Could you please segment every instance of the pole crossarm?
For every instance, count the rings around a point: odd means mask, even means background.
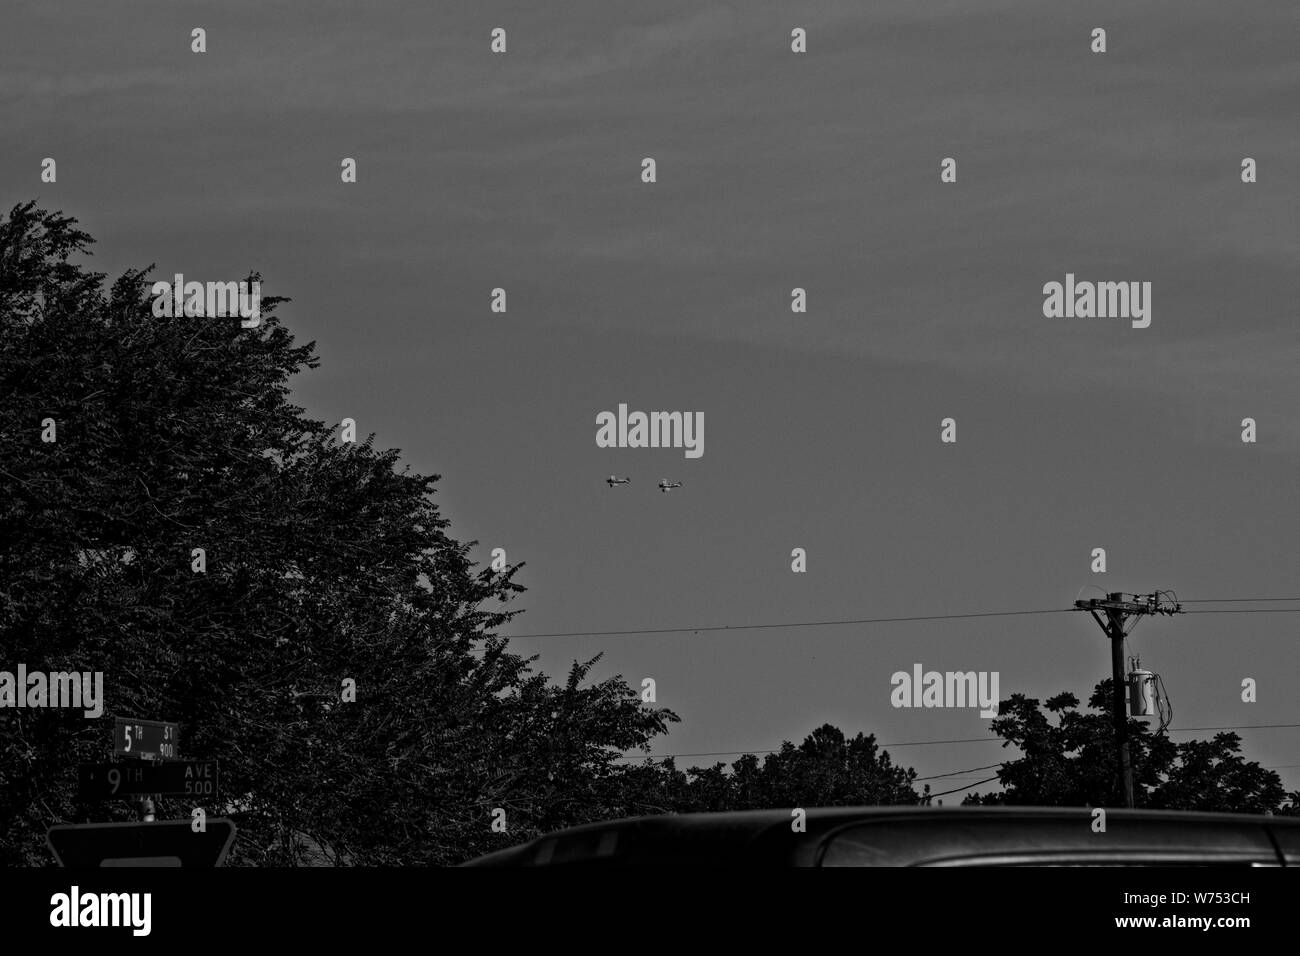
[[[1126,615],[1156,614],[1170,616],[1182,612],[1181,604],[1164,600],[1156,593],[1145,595],[1127,595],[1134,600],[1127,600],[1123,593],[1117,592],[1109,595],[1104,599],[1075,600],[1074,605],[1075,609],[1095,612],[1099,610]]]

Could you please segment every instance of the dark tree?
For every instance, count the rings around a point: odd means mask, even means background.
[[[1090,713],[1078,712],[1078,698],[1067,691],[1044,703],[1017,693],[1001,703],[1000,716],[991,722],[991,730],[1021,750],[1022,758],[1005,763],[998,773],[1004,792],[967,798],[966,803],[1060,806],[1117,806],[1117,771],[1111,700],[1111,680],[1099,682],[1089,702]],[[1276,810],[1284,795],[1278,775],[1240,756],[1240,738],[1234,733],[1219,733],[1210,741],[1190,740],[1175,744],[1167,735],[1154,734],[1145,722],[1129,718],[1128,728],[1136,807],[1159,809],[1261,812]]]
[[[912,786],[916,771],[894,765],[888,752],[880,751],[873,735],[860,734],[848,739],[839,729],[827,724],[816,729],[797,747],[787,740],[779,750],[760,759],[755,755],[746,753],[728,767],[720,762],[708,768],[693,767],[684,772],[677,770],[672,760],[642,765],[642,778],[629,780],[629,785],[644,788],[637,790],[644,805],[660,805],[678,812],[698,812],[867,805],[914,804],[919,800]]]
[[[398,468],[398,452],[339,440],[336,427],[312,420],[289,401],[289,379],[317,366],[313,343],[298,346],[275,312],[283,298],[263,296],[261,325],[242,329],[237,318],[153,316],[147,271],[129,271],[111,284],[73,261],[93,241],[70,219],[26,203],[0,221],[0,641],[4,670],[103,671],[107,706],[98,720],[64,709],[0,709],[0,866],[48,863],[42,837],[49,824],[129,817],[125,803],[83,806],[75,794],[77,764],[108,760],[114,715],[174,720],[182,725],[181,756],[221,760],[221,798],[204,807],[209,816],[232,814],[241,828],[231,863],[287,865],[313,861],[377,864],[453,862],[551,828],[608,814],[616,754],[644,748],[676,715],[645,706],[620,677],[583,687],[589,666],[576,664],[564,687],[554,687],[492,633],[516,613],[504,606],[521,591],[512,569],[476,571],[467,544],[450,539],[433,497],[436,479]],[[168,800],[159,817],[190,816],[191,804]],[[506,833],[492,832],[492,809],[505,809]],[[196,549],[203,549],[207,570],[195,572]],[[343,696],[347,681],[356,682],[355,703]],[[55,441],[41,440],[51,419]]]

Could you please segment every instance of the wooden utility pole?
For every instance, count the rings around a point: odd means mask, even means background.
[[[1112,679],[1112,713],[1116,742],[1118,781],[1118,792],[1126,807],[1135,807],[1134,786],[1127,731],[1128,711],[1126,696],[1127,687],[1123,671],[1123,642],[1126,634],[1125,625],[1129,617],[1147,614],[1172,615],[1181,611],[1181,604],[1162,602],[1160,592],[1144,595],[1129,595],[1134,600],[1126,600],[1122,592],[1107,593],[1107,598],[1075,601],[1075,609],[1088,610],[1111,641]],[[1107,616],[1104,622],[1097,612],[1101,611]]]

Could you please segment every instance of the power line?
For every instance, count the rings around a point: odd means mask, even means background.
[[[773,749],[753,749],[751,750],[744,750],[717,752],[678,753],[660,754],[627,754],[614,758],[626,760],[685,758],[692,757],[770,754],[780,752]]]
[[[683,758],[713,756],[760,755],[779,753],[781,749],[749,749],[731,751],[684,753],[650,754],[627,754],[614,758],[627,760]],[[1006,743],[1002,737],[983,737],[887,743],[880,743],[876,745],[879,749],[915,746],[972,743]],[[1300,728],[1300,722],[1291,724],[1276,724],[1178,728],[1169,728],[1166,732],[1185,732],[1226,731],[1255,729]]]
[[[996,764],[947,773],[914,778],[915,781],[920,781],[944,778],[958,776],[966,774],[972,774],[976,772],[1003,766],[1002,762]]]
[[[1183,600],[1179,603],[1187,604],[1192,603],[1246,603],[1275,602],[1279,603],[1300,601],[1300,597],[1290,597],[1288,598],[1245,598],[1223,599],[1207,599]]]
[[[1003,766],[1002,763],[990,765],[947,773],[913,778],[912,783],[931,780],[967,775],[972,775],[976,772]],[[999,780],[999,776],[995,775],[963,786],[952,790],[935,793],[922,794],[926,799],[948,795],[970,789],[991,782]],[[1300,764],[1294,765],[1282,765],[1263,767],[1267,770],[1290,769],[1298,768]],[[775,751],[764,751],[769,753]]]
[[[1049,614],[1076,611],[1076,607],[1032,610],[929,615],[843,620],[654,628],[643,628],[578,632],[558,632],[499,635],[508,639],[644,635],[650,634],[694,633],[736,630],[796,628],[932,621]],[[1300,608],[1276,608],[1272,609],[1209,609],[1184,611],[1191,614],[1287,613],[1300,613]],[[1202,603],[1261,603],[1300,602],[1298,598],[1256,598],[1183,600],[1181,604]]]
[[[713,752],[655,754],[640,754],[624,755],[615,759],[662,759],[682,757],[724,756],[754,754],[769,754],[782,752],[778,749],[751,749],[744,750]],[[902,742],[894,743],[880,743],[875,746],[881,749],[914,746],[985,742],[990,743],[1003,743],[1002,739],[995,737]]]
[[[1062,613],[1075,610],[1071,608],[1055,608],[1053,609],[935,615],[845,620],[710,626],[635,629],[621,630],[500,635],[508,639],[635,635],[642,634],[693,633],[732,630],[813,627],[963,619]]]
[[[1252,609],[1213,609],[1193,610],[1182,612],[1188,614],[1231,614],[1254,613],[1300,613],[1300,608],[1281,608],[1259,609],[1250,608]]]
[[[998,780],[998,775],[951,790],[937,793],[930,793],[922,795],[927,798],[933,798],[968,790],[986,783],[992,782]],[[1292,767],[1300,766],[1300,765],[1287,765],[1283,767],[1271,767],[1263,769],[1286,769]],[[933,777],[928,778],[916,778],[916,780],[931,779],[936,779]],[[953,776],[957,774],[937,775],[940,776]]]
[[[924,796],[931,798],[937,797],[968,790],[986,783],[998,780],[997,775],[953,790],[937,793],[931,793]]]
[[[1300,723],[1294,723],[1292,724],[1242,725],[1234,727],[1209,727],[1187,728],[1168,728],[1167,732],[1223,731],[1228,730],[1260,729],[1283,728],[1300,728]]]
[[[968,619],[1052,614],[1078,610],[1077,607],[1032,610],[931,615],[846,620],[659,628],[647,628],[578,632],[560,632],[502,635],[505,639],[522,639],[570,637],[623,636],[635,635],[714,632],[718,631],[856,625]],[[781,752],[775,749],[753,749],[736,751],[622,755],[614,759],[624,760],[684,758],[771,754]],[[885,743],[877,744],[879,748],[986,742],[1004,742],[997,737]],[[1300,727],[1299,723],[1228,727],[1170,728],[1170,732],[1191,732]],[[1180,603],[1247,603],[1300,601],[1300,598],[1242,598],[1238,599],[1194,599]],[[1300,613],[1300,608],[1286,609],[1211,609],[1188,611],[1183,613]],[[914,779],[925,780],[959,775],[973,771],[958,771]]]

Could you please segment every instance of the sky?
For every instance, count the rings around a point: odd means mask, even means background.
[[[1086,613],[810,627],[799,622],[1066,608],[1078,597],[1173,588],[1182,600],[1300,596],[1294,477],[1300,460],[1297,179],[1300,8],[1287,1],[1039,4],[1030,0],[706,3],[257,0],[89,3],[10,1],[0,44],[0,205],[32,200],[74,216],[98,241],[90,265],[111,275],[155,262],[158,276],[226,280],[261,271],[263,294],[293,297],[277,314],[301,341],[316,340],[323,367],[294,381],[294,400],[323,421],[351,418],[418,471],[442,474],[437,497],[456,537],[525,564],[512,646],[553,676],[601,652],[593,677],[655,678],[658,703],[681,715],[654,753],[768,750],[826,723],[872,734],[923,777],[998,763],[1006,754],[976,709],[891,707],[895,671],[998,671],[1002,695],[1088,694],[1110,672],[1108,643]],[[1300,664],[1292,614],[1189,614],[1141,621],[1128,648],[1163,679],[1175,709],[1174,740],[1211,736],[1178,728],[1300,723]],[[1151,282],[1151,326],[1136,330],[1123,318],[1045,318],[1042,287],[1070,273],[1082,280]],[[705,450],[596,447],[596,415],[619,407],[703,413]],[[1242,729],[1244,752],[1300,789],[1300,728]],[[574,632],[725,626],[735,631],[586,636]],[[936,782],[936,792],[991,775],[984,771]],[[40,182],[42,158],[57,159],[57,183]],[[807,54],[790,52],[793,28],[807,30]],[[1258,442],[1241,442],[1242,418],[1258,421]],[[1242,158],[1257,160],[1258,182],[1241,182]],[[357,159],[357,182],[341,182],[342,158]],[[957,442],[940,442],[940,421],[955,418]],[[207,53],[191,52],[192,28],[206,29]],[[507,289],[507,313],[489,310],[495,287]],[[943,158],[957,160],[957,182],[940,182]],[[807,313],[790,311],[794,287],[807,290]],[[1091,52],[1093,28],[1107,29],[1107,52]],[[792,548],[806,549],[807,572],[791,572]],[[642,158],[655,158],[657,182],[641,182]],[[506,29],[507,53],[490,52],[495,27]],[[1258,681],[1257,702],[1241,701],[1242,679]],[[1106,548],[1107,572],[1090,570],[1097,547]]]

